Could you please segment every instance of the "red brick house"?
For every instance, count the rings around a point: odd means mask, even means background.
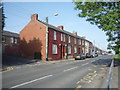
[[[19,49],[19,45],[20,41],[19,34],[8,31],[3,30],[2,33],[2,53],[6,55],[9,55],[20,56]]]
[[[92,45],[93,44],[89,41],[77,35],[77,32],[71,33],[65,30],[63,26],[60,26],[56,27],[46,23],[39,20],[38,19],[38,14],[33,14],[31,17],[31,21],[25,26],[23,30],[21,30],[20,35],[20,41],[21,39],[20,48],[20,52],[21,52],[23,57],[33,58],[35,57],[35,53],[39,54],[40,58],[43,60],[56,60],[66,58],[71,58],[75,56],[77,54],[86,54],[85,49],[85,41],[86,41]],[[92,48],[87,47],[90,49]]]

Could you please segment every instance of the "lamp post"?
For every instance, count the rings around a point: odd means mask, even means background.
[[[54,16],[58,16],[60,14],[56,13],[55,12]],[[46,23],[48,23],[48,15],[46,18]]]
[[[46,34],[46,61],[48,61],[48,32],[49,34],[48,30],[48,26],[47,25]],[[46,22],[48,25],[48,15],[46,18]],[[55,15],[54,13],[54,16],[58,16],[57,12]]]

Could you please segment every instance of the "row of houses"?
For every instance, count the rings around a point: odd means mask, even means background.
[[[8,54],[15,55],[28,58],[38,58],[44,60],[49,60],[47,61],[53,60],[57,60],[67,58],[72,58],[77,54],[84,54],[92,52],[95,50],[97,51],[95,52],[101,52],[102,50],[96,47],[96,50],[95,48],[91,42],[83,37],[78,36],[77,33],[78,32],[72,32],[74,33],[68,32],[66,29],[65,31],[63,26],[60,26],[56,27],[47,23],[43,22],[39,20],[38,19],[38,14],[33,14],[30,21],[20,32],[20,34],[12,33],[7,31],[3,31],[3,38],[2,43],[3,41],[3,52],[4,54]]]

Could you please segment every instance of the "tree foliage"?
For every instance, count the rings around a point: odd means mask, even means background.
[[[3,4],[4,3],[0,3],[0,23],[1,29],[2,31],[5,25],[5,18],[6,18],[4,13]]]
[[[108,36],[108,40],[110,43],[108,46],[109,49],[113,49],[114,51],[114,46],[118,46],[119,49],[120,45],[120,41],[119,37],[120,29],[120,2],[74,2],[75,4],[75,9],[78,10],[79,10],[78,16],[86,19],[86,21],[88,21],[92,24],[97,25],[99,29],[103,29],[101,30],[105,31],[106,35]]]

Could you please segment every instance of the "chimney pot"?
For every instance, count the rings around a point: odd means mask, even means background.
[[[31,20],[38,20],[38,14],[34,14],[31,16]]]

